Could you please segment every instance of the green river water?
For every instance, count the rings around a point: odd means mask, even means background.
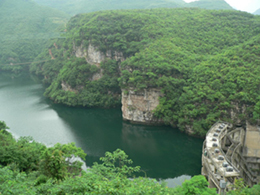
[[[113,151],[118,148],[123,149],[129,156],[134,161],[134,165],[139,165],[146,173],[148,177],[166,181],[170,187],[180,185],[184,180],[189,178],[194,175],[200,174],[201,164],[201,150],[203,140],[189,136],[180,132],[176,129],[166,126],[153,126],[135,125],[122,121],[121,108],[107,109],[101,109],[95,108],[91,109],[81,108],[74,108],[55,104],[51,101],[43,96],[44,88],[40,81],[29,74],[25,74],[18,77],[5,73],[0,73],[0,120],[4,120],[7,124],[15,137],[24,136],[31,136],[37,141],[50,145],[57,143],[65,143],[74,142],[87,153],[86,162],[87,166],[91,166],[93,162],[97,161],[107,151]]]

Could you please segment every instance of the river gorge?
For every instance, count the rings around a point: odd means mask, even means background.
[[[160,180],[166,180],[168,186],[173,187],[182,183],[184,179],[188,179],[194,175],[200,174],[201,166],[201,157],[202,139],[194,138],[182,133],[178,129],[174,129],[168,126],[153,126],[135,125],[123,121],[120,107],[111,109],[89,108],[83,108],[79,107],[75,108],[56,104],[43,96],[44,91],[44,87],[38,78],[28,74],[17,76],[6,73],[1,73],[0,78],[0,100],[1,104],[0,119],[6,122],[15,137],[24,136],[31,136],[37,141],[50,145],[57,143],[64,143],[75,142],[77,146],[82,148],[87,153],[86,162],[87,166],[91,166],[96,161],[107,151],[113,151],[119,148],[124,150],[134,162],[134,165],[139,165],[146,173],[148,177]]]

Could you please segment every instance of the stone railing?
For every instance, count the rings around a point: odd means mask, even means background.
[[[220,190],[220,179],[224,179],[230,183],[234,182],[235,178],[242,177],[247,184],[251,186],[257,182],[257,174],[250,169],[247,163],[248,163],[246,159],[242,156],[241,148],[243,147],[245,133],[243,128],[237,128],[231,131],[228,130],[229,125],[227,123],[221,121],[217,121],[214,125],[213,124],[207,133],[206,138],[203,144],[203,166],[207,170],[207,174],[210,179],[215,185]],[[233,167],[233,172],[231,173],[226,171],[221,162],[217,159],[218,155],[213,151],[217,148],[220,154],[224,157],[224,161],[226,161],[229,165]],[[220,131],[216,137],[214,134],[218,127],[217,126],[223,123],[226,126]],[[231,144],[227,149],[226,154],[222,149],[222,147],[226,148],[226,142],[228,138]],[[217,140],[216,142],[211,141],[214,136]],[[210,144],[216,143],[218,147],[212,147],[214,146]],[[204,153],[205,151],[208,151],[204,154]],[[259,162],[260,164],[260,157]]]
[[[225,178],[225,179],[231,183],[233,183],[235,178],[237,178],[240,174],[240,172],[234,164],[227,158],[226,154],[222,149],[221,147],[222,143],[222,139],[227,135],[229,126],[226,122],[219,121],[212,125],[210,129],[206,134],[206,138],[203,144],[203,153],[202,162],[205,169],[206,167],[207,173],[208,178],[209,176],[209,180],[213,182],[220,192],[220,180]],[[219,152],[224,158],[223,162],[225,161],[229,163],[229,165],[233,167],[233,171],[231,172],[227,172],[225,167],[223,167],[222,161],[218,161],[218,153],[217,155],[213,152],[216,148],[220,151]],[[211,141],[214,136],[215,130],[217,130],[218,126],[224,122],[225,126],[217,136],[217,147],[213,147],[213,144],[211,147]],[[234,145],[234,149],[235,149],[237,145]],[[209,141],[208,143],[206,142]],[[212,144],[214,143],[213,141]]]

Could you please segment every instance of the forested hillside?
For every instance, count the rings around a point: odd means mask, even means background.
[[[45,63],[34,63],[31,67],[31,71],[45,76],[44,81],[50,85],[44,93],[56,102],[74,106],[80,105],[90,107],[95,106],[108,107],[120,105],[121,91],[126,94],[131,90],[139,91],[151,89],[159,89],[162,93],[159,104],[154,112],[155,116],[163,120],[165,124],[177,125],[181,130],[203,136],[212,123],[219,119],[224,120],[232,120],[240,122],[250,118],[253,123],[259,118],[260,110],[258,83],[259,71],[258,51],[260,26],[260,17],[243,12],[233,11],[212,11],[193,8],[184,8],[180,9],[166,9],[111,11],[107,11],[78,15],[72,18],[68,24],[65,38],[57,40],[51,43],[46,51],[37,57],[36,61],[40,61],[50,57],[50,50],[52,54],[53,60]],[[242,105],[247,108],[241,110]]]
[[[40,6],[31,0],[2,0],[0,3],[0,21],[1,25],[0,32],[0,64],[14,64],[31,61],[40,53],[46,42],[49,38],[56,37],[60,37],[58,27],[63,24],[63,29],[68,19],[68,15],[60,11],[45,7]],[[21,67],[17,66],[15,67],[5,66],[1,66],[1,69],[20,69]]]
[[[189,7],[198,7],[206,9],[232,9],[232,7],[227,4],[224,0],[202,0],[190,3],[186,3],[185,1],[181,0],[144,0],[140,1],[136,0],[128,1],[130,0],[100,0],[96,1],[88,0],[55,0],[57,1],[49,0],[33,0],[43,6],[44,5],[52,7],[63,11],[71,15],[74,15],[80,13],[84,13],[105,10],[131,9],[138,9],[161,8],[166,8]]]

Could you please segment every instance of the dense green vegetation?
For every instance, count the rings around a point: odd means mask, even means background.
[[[31,67],[31,71],[45,76],[45,81],[50,85],[45,94],[57,102],[69,105],[96,106],[109,107],[119,105],[120,88],[127,93],[130,87],[136,90],[142,90],[146,88],[160,88],[164,95],[160,100],[160,104],[155,111],[156,116],[163,119],[166,124],[176,125],[182,130],[192,129],[195,134],[203,136],[211,125],[218,119],[227,121],[231,120],[231,112],[236,103],[247,108],[243,113],[240,109],[233,120],[241,120],[250,119],[253,124],[260,115],[258,86],[260,73],[259,68],[258,50],[260,26],[260,17],[243,12],[233,11],[212,11],[193,8],[183,8],[181,9],[163,9],[112,11],[105,11],[79,15],[72,18],[67,26],[67,32],[63,39],[56,40],[56,45],[50,44],[49,49],[37,57],[36,61],[40,61],[50,57],[49,51],[50,49],[56,59],[46,63],[34,63]],[[99,65],[87,63],[88,59],[86,55],[80,60],[75,58],[76,47],[86,51],[90,44],[104,55],[108,52],[115,53],[121,52],[126,60],[122,62],[112,55]],[[105,76],[93,81],[93,74],[101,73]],[[66,84],[71,90],[61,89],[61,84]]]
[[[31,0],[2,0],[0,6],[0,21],[1,25],[0,32],[0,69],[8,70],[13,69],[17,71],[23,68],[20,66],[10,66],[5,64],[17,64],[25,62],[32,62],[35,57],[40,53],[45,46],[48,39],[52,37],[60,37],[58,29],[62,25],[64,26],[68,19],[68,15],[60,11],[38,5]]]
[[[196,129],[203,129],[205,124],[211,124],[215,121],[220,118],[226,121],[235,122],[237,120],[241,120],[243,125],[247,119],[254,125],[260,117],[260,93],[259,89],[260,77],[259,54],[260,36],[258,35],[247,42],[238,46],[233,47],[226,51],[211,58],[195,67],[191,76],[190,75],[188,86],[183,88],[184,91],[178,100],[181,105],[180,114],[178,121],[184,124],[192,123],[195,130]],[[234,111],[236,116],[232,116],[231,111]],[[234,109],[237,105],[239,109]]]
[[[133,163],[123,151],[119,149],[111,153],[106,151],[105,156],[100,158],[100,163],[96,163],[85,172],[81,168],[82,163],[79,158],[84,159],[86,155],[81,149],[76,147],[73,143],[61,145],[57,144],[51,147],[47,147],[41,143],[35,142],[31,137],[21,137],[16,141],[6,129],[9,129],[4,122],[0,122],[0,186],[0,190],[1,194],[55,194],[125,194],[150,194],[197,195],[217,195],[216,190],[207,188],[208,184],[204,176],[195,176],[189,180],[184,181],[182,185],[175,188],[170,188],[166,187],[165,183],[160,184],[154,180],[144,177],[138,177],[134,176],[142,169],[138,166],[134,167],[130,166]],[[251,188],[244,187],[243,181],[239,180],[234,185],[235,190],[228,193],[232,195],[243,194],[257,195],[259,192],[259,184]]]
[[[143,1],[134,0],[130,1],[126,0],[100,0],[96,1],[86,0],[54,0],[56,1],[50,0],[33,0],[41,5],[49,6],[60,10],[65,12],[71,15],[73,15],[81,13],[85,13],[104,10],[108,10],[131,9],[139,9],[162,8],[167,8],[190,7],[198,7],[206,9],[232,9],[232,7],[227,4],[224,0],[202,0],[190,3],[186,3],[185,1],[181,0],[141,0]]]

